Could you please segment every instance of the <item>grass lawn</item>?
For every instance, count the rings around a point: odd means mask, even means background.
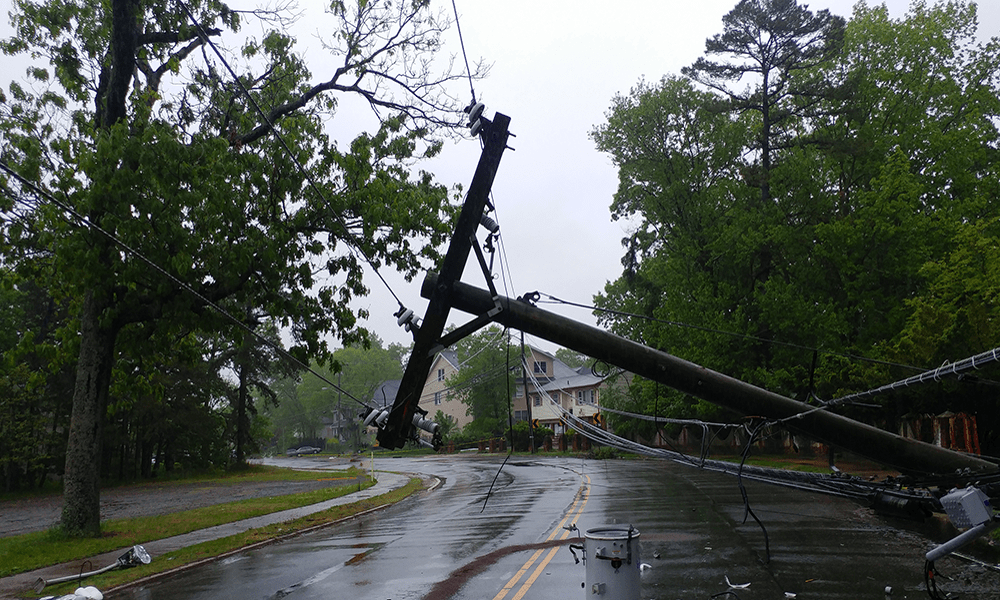
[[[85,558],[147,542],[239,520],[321,502],[357,491],[359,486],[347,485],[326,488],[292,495],[255,498],[182,511],[158,516],[112,520],[102,523],[103,536],[99,538],[68,538],[58,530],[47,531],[0,538],[0,577],[32,570],[42,567]],[[314,480],[319,475],[324,478],[362,479],[361,487],[366,488],[374,484],[369,477],[354,467],[341,471],[310,472],[268,467],[254,467],[233,475],[211,478],[197,478],[199,482],[216,481],[229,484],[244,478],[263,481]],[[95,569],[106,565],[95,565]]]
[[[150,564],[124,570],[113,571],[88,579],[86,584],[95,586],[108,596],[117,587],[124,586],[131,582],[204,560],[222,556],[264,542],[280,539],[302,531],[321,527],[369,510],[395,503],[420,490],[423,484],[419,478],[411,478],[406,486],[376,497],[340,506],[291,521],[254,529],[235,535],[185,548],[156,557]],[[46,593],[53,594],[53,590],[63,593],[71,592],[76,586],[68,583],[46,589]]]

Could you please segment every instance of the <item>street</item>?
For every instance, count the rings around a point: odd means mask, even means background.
[[[390,508],[339,526],[252,551],[164,580],[132,589],[126,597],[137,599],[336,598],[395,600],[590,598],[590,590],[582,589],[585,565],[575,564],[568,540],[580,541],[565,527],[575,522],[581,531],[616,523],[638,529],[642,563],[650,565],[641,576],[641,598],[671,600],[708,599],[716,595],[742,600],[790,598],[833,600],[886,599],[889,588],[892,599],[928,598],[923,581],[924,554],[933,544],[927,536],[942,541],[952,534],[944,528],[886,519],[851,501],[757,483],[746,483],[750,506],[767,533],[749,516],[744,524],[744,504],[735,478],[658,460],[603,461],[546,457],[512,457],[497,477],[503,456],[376,459],[375,469],[439,476],[443,483]],[[965,600],[995,599],[1000,591],[997,574],[949,557],[938,562],[938,570],[957,579],[938,583],[944,591],[960,592]]]

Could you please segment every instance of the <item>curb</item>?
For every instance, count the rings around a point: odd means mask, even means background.
[[[380,497],[403,487],[408,484],[412,477],[426,481],[428,476],[379,470],[382,475],[390,475],[385,483],[385,489],[374,495],[369,495],[378,485],[337,498],[305,506],[233,522],[172,537],[193,536],[217,528],[221,534],[177,546],[181,548],[226,537],[261,526],[290,521],[335,507]],[[396,503],[388,503],[327,523],[316,525],[261,541],[212,557],[205,558],[111,588],[103,594],[126,590],[141,583],[153,581],[248,550],[282,541],[286,539],[342,523],[391,506]],[[32,593],[32,586],[38,578],[53,578],[52,570],[92,561],[99,557],[89,557],[0,578],[0,598],[29,597]],[[122,550],[104,553],[111,557],[108,562],[112,562]],[[150,540],[147,544],[161,543],[170,537],[162,540]],[[224,529],[236,530],[224,533]],[[161,550],[158,554],[166,553]]]
[[[246,551],[250,551],[326,528],[338,525],[380,511],[396,504],[394,503],[387,503],[331,522],[312,526],[293,532],[281,535],[225,552],[215,556],[201,559],[121,585],[108,589],[103,592],[106,597],[112,594],[171,577],[181,573]],[[430,489],[434,489],[441,481],[435,477],[436,482]],[[394,491],[393,489],[372,498],[376,498]]]

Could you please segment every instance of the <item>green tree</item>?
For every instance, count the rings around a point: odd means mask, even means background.
[[[817,68],[836,58],[842,48],[845,20],[824,9],[814,14],[796,0],[742,0],[723,19],[724,32],[706,40],[706,55],[733,59],[721,63],[702,56],[690,67],[682,69],[683,74],[722,94],[727,109],[740,113],[753,112],[759,116],[759,128],[753,148],[759,152],[759,171],[754,178],[759,189],[761,206],[770,201],[773,153],[794,144],[800,118],[815,114],[823,98],[835,94],[828,80],[818,76]],[[740,90],[732,88],[749,74],[759,79],[757,85]]]
[[[816,171],[827,174],[832,201],[831,218],[817,227],[816,261],[824,268],[829,282],[823,286],[843,339],[850,340],[855,352],[923,368],[938,367],[945,358],[936,349],[949,346],[948,361],[970,356],[1000,344],[987,326],[981,336],[966,336],[964,348],[925,334],[935,330],[927,306],[940,303],[939,265],[978,245],[974,238],[990,239],[990,222],[1000,214],[1000,156],[995,149],[1000,138],[995,115],[1000,113],[1000,39],[984,45],[977,42],[976,4],[963,1],[934,3],[919,1],[900,19],[891,19],[885,7],[856,6],[845,37],[845,51],[839,66],[855,82],[850,111],[830,118],[824,126],[829,138],[843,141],[827,150],[828,167]],[[968,377],[945,395],[938,385],[894,395],[883,417],[889,421],[918,407],[933,413],[951,409],[988,395]],[[913,370],[845,368],[841,362],[841,388],[851,391],[911,375]],[[983,228],[969,228],[974,222],[984,222]]]
[[[790,396],[832,398],[913,373],[884,363],[856,361],[847,354],[923,366],[936,351],[915,314],[932,302],[943,315],[955,307],[940,297],[940,260],[958,260],[960,249],[977,248],[971,238],[992,235],[967,224],[996,218],[999,205],[997,131],[1000,43],[975,44],[975,6],[970,2],[914,3],[906,17],[892,21],[884,8],[859,5],[841,37],[835,17],[823,16],[828,27],[808,36],[814,55],[786,53],[797,67],[776,69],[774,78],[746,68],[763,66],[765,56],[731,64],[701,60],[685,72],[708,87],[707,92],[678,77],[667,76],[656,86],[642,82],[628,95],[614,98],[606,123],[593,131],[594,142],[619,166],[619,187],[612,206],[613,215],[637,223],[625,242],[624,273],[596,298],[598,306],[640,314],[646,321],[606,313],[601,318],[618,332],[712,368]],[[710,53],[748,35],[746,52],[759,52],[783,38],[775,28],[800,21],[772,22],[759,10],[782,7],[804,15],[794,2],[741,2],[727,18],[726,33],[709,41]],[[684,417],[709,409],[637,378],[626,410]],[[732,92],[726,85],[740,72],[758,75],[746,94]],[[966,336],[965,357],[998,345],[984,337]],[[808,87],[823,80],[850,82],[850,96],[827,94],[828,87]],[[768,97],[775,99],[770,137],[762,111]],[[901,400],[878,418],[889,419],[906,411]]]
[[[724,236],[731,247],[719,250],[730,258],[717,272],[726,274],[729,300],[753,326],[747,333],[764,342],[748,344],[751,356],[744,352],[740,362],[754,359],[759,369],[769,369],[774,360],[769,342],[778,332],[768,314],[772,298],[787,295],[787,283],[809,240],[787,229],[816,217],[813,195],[788,185],[799,182],[803,166],[796,150],[813,141],[814,118],[841,108],[829,101],[844,93],[827,67],[839,56],[843,43],[845,20],[824,10],[813,13],[795,0],[742,0],[723,19],[723,32],[706,40],[706,55],[681,72],[716,93],[715,108],[739,115],[750,132],[749,143],[743,153],[752,159],[739,167],[742,180],[759,191],[757,197],[739,194],[729,214],[735,235]],[[752,80],[748,87],[742,82],[748,77]]]
[[[1,45],[7,54],[28,53],[49,65],[28,70],[41,92],[12,82],[0,110],[4,165],[35,186],[44,187],[91,225],[64,219],[66,209],[47,204],[36,209],[30,228],[20,228],[10,246],[30,237],[47,253],[36,258],[56,299],[73,298],[73,326],[80,332],[72,418],[66,457],[62,527],[71,534],[98,535],[101,432],[106,412],[116,401],[109,395],[125,331],[141,328],[163,328],[162,341],[185,329],[219,331],[220,319],[205,304],[255,305],[293,332],[292,352],[301,358],[326,355],[325,333],[353,343],[365,338],[346,302],[366,291],[361,281],[364,254],[377,266],[391,265],[411,276],[425,259],[434,259],[450,213],[446,190],[425,173],[411,176],[411,160],[440,146],[421,142],[456,111],[442,88],[454,75],[430,73],[443,24],[422,1],[396,6],[389,2],[334,3],[331,10],[341,23],[326,42],[338,65],[317,84],[286,34],[271,30],[232,53],[240,86],[249,89],[250,101],[205,46],[238,29],[245,15],[215,0],[202,0],[183,5],[159,1],[114,0],[104,3],[16,0],[11,15],[16,34]],[[335,110],[334,93],[358,94],[386,115],[379,132],[362,134],[341,152],[322,130],[323,118]],[[104,231],[198,291],[193,296],[110,239]],[[326,269],[330,281],[312,295],[317,270]]]
[[[0,467],[0,480],[5,491],[43,485],[50,474],[60,473],[70,406],[68,399],[72,389],[72,366],[66,360],[66,351],[74,346],[74,339],[57,336],[67,317],[66,310],[48,294],[30,281],[21,280],[11,271],[0,269],[0,342]]]
[[[237,377],[237,385],[230,395],[230,429],[234,447],[233,462],[237,468],[246,464],[246,454],[260,451],[252,430],[259,409],[254,401],[255,396],[264,398],[264,404],[277,404],[279,395],[272,388],[272,382],[294,375],[298,370],[298,366],[284,359],[278,352],[282,347],[277,328],[272,321],[257,329],[262,339],[244,333],[242,343],[231,351],[229,361]]]
[[[885,6],[855,5],[838,70],[847,71],[855,86],[850,111],[829,118],[830,138],[845,140],[831,155],[835,162],[839,212],[850,211],[854,192],[868,188],[887,158],[899,149],[910,162],[911,172],[920,177],[928,209],[948,215],[950,220],[988,217],[997,188],[997,174],[995,142],[997,135],[995,116],[1000,108],[997,96],[1000,43],[997,38],[984,46],[977,41],[978,22],[975,2],[952,0],[929,5],[925,0],[914,0],[904,18],[891,19]],[[947,230],[941,233],[948,237],[954,232]]]
[[[975,349],[991,349],[1000,339],[1000,267],[1000,218],[995,217],[986,221],[976,221],[963,224],[955,240],[955,248],[950,254],[924,264],[921,270],[928,283],[922,294],[909,300],[907,327],[901,331],[896,344],[898,355],[914,359],[920,364],[938,364],[975,353]]]
[[[332,363],[328,368],[317,364],[313,366],[329,381],[335,382],[342,392],[315,377],[304,377],[298,387],[297,396],[303,408],[315,423],[320,423],[325,417],[341,431],[341,435],[353,443],[357,441],[357,430],[360,426],[358,416],[365,407],[358,402],[368,405],[374,399],[376,403],[381,403],[382,399],[374,397],[376,391],[386,380],[401,379],[403,370],[400,361],[400,349],[396,344],[384,349],[381,340],[374,336],[367,348],[361,345],[349,346],[335,350],[332,354]]]
[[[38,410],[43,405],[39,397],[39,391],[30,384],[31,375],[25,365],[6,365],[0,376],[0,473],[3,491],[9,492],[20,486],[23,480],[36,477],[38,472],[45,472],[44,463],[48,457],[44,451],[46,416]]]
[[[589,360],[586,356],[572,350],[565,348],[560,348],[555,351],[555,356],[565,364],[573,368],[578,368],[587,364]]]
[[[270,423],[273,435],[271,440],[270,449],[279,454],[292,447],[300,445],[299,441],[306,437],[314,438],[319,426],[318,418],[314,419],[312,414],[302,403],[298,393],[299,377],[283,378],[271,386],[277,397],[277,402],[273,405],[263,404],[263,413]]]
[[[513,424],[512,432],[513,446],[514,450],[525,452],[529,451],[531,439],[531,425],[526,421],[519,421]],[[539,427],[534,429],[534,440],[536,448],[541,447],[543,440],[547,437],[551,437],[555,434],[552,429],[548,427]]]
[[[634,231],[625,239],[624,274],[595,299],[598,306],[667,322],[691,323],[707,328],[732,326],[732,321],[741,322],[740,329],[749,328],[733,314],[744,309],[746,298],[746,245],[761,227],[752,223],[762,214],[745,210],[753,191],[741,181],[742,154],[750,139],[748,123],[726,112],[715,110],[716,96],[697,89],[688,79],[666,76],[655,86],[642,81],[626,96],[615,96],[605,124],[591,133],[599,149],[609,154],[619,169],[619,185],[611,208],[614,219],[627,219],[636,223]],[[728,338],[719,338],[702,329],[682,329],[651,320],[630,319],[603,312],[600,319],[621,334],[725,372],[740,360],[728,354],[733,346]]]
[[[954,249],[946,255],[922,265],[921,274],[928,284],[920,294],[906,301],[907,317],[905,325],[889,343],[888,355],[895,360],[921,365],[938,366],[989,351],[1000,346],[1000,218],[963,223],[954,239]],[[897,393],[891,406],[898,415],[923,412],[938,413],[945,409],[977,415],[979,423],[994,423],[1000,416],[1000,405],[996,401],[996,385],[993,381],[1000,373],[1000,366],[985,359],[977,369],[959,382],[947,380],[932,388],[912,390],[904,397]],[[984,448],[996,448],[1000,443],[1000,433],[994,427],[979,427],[980,442]],[[941,407],[941,396],[947,397],[947,406]]]
[[[441,410],[437,410],[432,420],[439,425],[441,437],[446,442],[451,439],[452,433],[456,431],[455,428],[456,422],[454,418],[446,414]]]
[[[511,367],[520,372],[519,350],[511,345],[506,331],[494,325],[483,329],[478,333],[467,337],[457,343],[455,349],[461,368],[447,379],[447,384],[467,407],[467,414],[472,416],[473,420],[465,426],[466,433],[479,437],[502,436],[507,431],[511,407],[511,398],[517,376],[510,373]]]

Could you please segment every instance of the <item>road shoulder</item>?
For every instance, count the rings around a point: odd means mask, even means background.
[[[336,507],[375,498],[404,487],[413,476],[405,474],[378,471],[377,483],[372,487],[337,498],[311,505],[277,512],[159,540],[152,540],[142,544],[154,561],[164,554],[180,549],[246,532],[253,529],[292,521]],[[0,579],[0,598],[31,597],[34,585],[39,579],[49,580],[97,569],[114,563],[128,548],[121,549],[82,560],[77,560],[11,576]],[[197,564],[189,563],[175,569],[157,574],[157,578],[183,569],[192,568]],[[280,541],[281,536],[262,541],[259,545]],[[216,556],[197,563],[202,564],[210,560],[216,560],[222,556]],[[290,535],[300,535],[305,530],[299,530]],[[242,551],[248,548],[244,547],[236,551]]]

